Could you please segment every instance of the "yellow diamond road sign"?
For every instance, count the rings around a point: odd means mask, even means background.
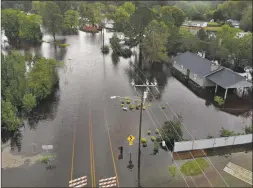
[[[131,135],[129,135],[127,139],[129,142],[133,142],[135,139],[135,137]]]

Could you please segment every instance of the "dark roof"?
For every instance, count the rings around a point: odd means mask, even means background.
[[[210,75],[206,76],[206,78],[207,78],[220,86],[224,88],[236,88],[241,86],[242,87],[248,85],[248,87],[252,86],[252,83],[246,81],[246,79],[242,76],[235,72],[227,68],[222,68],[222,69]],[[241,84],[238,83],[240,82]]]
[[[212,72],[211,69],[212,62],[208,60],[190,52],[185,52],[175,57],[174,59],[176,62],[177,63],[184,66],[184,68],[188,69],[192,72],[201,76],[204,76],[211,73]]]

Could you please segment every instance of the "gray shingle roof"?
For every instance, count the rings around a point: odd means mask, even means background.
[[[246,80],[244,77],[233,71],[227,68],[223,68],[223,69],[205,77],[207,78],[220,86],[224,88],[235,88],[240,86],[236,85],[236,84],[240,82],[245,86],[245,84]],[[249,82],[248,83],[249,85],[253,85]],[[244,81],[245,81],[245,82],[241,82]]]
[[[212,62],[208,60],[190,52],[185,52],[175,57],[174,59],[176,62],[177,63],[184,66],[184,68],[188,69],[192,72],[203,77],[206,75],[211,73],[212,72],[211,69]]]

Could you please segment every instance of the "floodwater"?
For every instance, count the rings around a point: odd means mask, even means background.
[[[148,140],[148,147],[142,148],[141,159],[141,186],[185,186],[185,182],[181,180],[171,183],[169,178],[168,165],[172,164],[171,153],[160,149],[158,154],[153,155],[153,144],[147,135],[147,131],[151,130],[153,136],[155,128],[159,128],[167,120],[172,120],[174,114],[178,114],[182,117],[184,125],[182,129],[183,133],[183,139],[191,139],[191,135],[196,139],[206,138],[208,134],[214,136],[219,136],[219,131],[222,127],[241,133],[243,126],[251,124],[251,113],[236,115],[218,110],[211,104],[206,105],[206,100],[197,96],[182,83],[171,75],[169,66],[160,64],[142,70],[137,64],[134,55],[131,59],[117,58],[109,54],[104,56],[99,52],[102,44],[102,37],[100,33],[94,35],[81,32],[76,36],[57,36],[57,40],[70,44],[66,49],[56,48],[50,43],[44,43],[40,46],[22,48],[33,53],[39,53],[45,57],[64,61],[65,66],[59,69],[60,82],[58,87],[48,99],[42,103],[28,119],[20,130],[10,135],[2,132],[2,141],[6,144],[2,145],[2,183],[3,187],[18,186],[41,187],[62,186],[67,187],[69,180],[84,176],[88,177],[88,186],[91,186],[91,175],[95,174],[97,186],[99,179],[108,178],[117,175],[120,187],[137,186],[137,143],[139,119],[139,112],[135,110],[125,112],[121,110],[119,99],[110,99],[110,96],[129,96],[135,98],[139,97],[140,89],[134,90],[131,84],[133,78],[136,84],[142,84],[146,78],[152,82],[156,79],[159,86],[159,92],[152,87],[147,99],[153,105],[143,112],[142,133]],[[38,161],[45,152],[56,154],[53,169],[47,169]],[[127,139],[129,134],[136,137],[133,146],[128,146]],[[95,172],[91,172],[90,152],[94,154]],[[119,146],[123,146],[123,159],[118,160]],[[105,44],[109,44],[109,39],[113,33],[105,32]],[[42,150],[42,145],[53,145],[53,149],[46,151]],[[133,168],[129,169],[129,162],[130,152],[132,156]],[[51,36],[45,35],[43,41],[53,41]],[[90,139],[93,140],[93,153],[90,147]],[[161,105],[166,107],[163,111]]]

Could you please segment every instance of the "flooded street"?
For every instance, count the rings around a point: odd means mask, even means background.
[[[57,36],[56,40],[63,40],[69,47],[54,49],[53,44],[44,43],[39,47],[26,48],[31,52],[38,53],[47,58],[55,58],[64,62],[65,66],[59,70],[60,81],[59,86],[48,100],[39,106],[34,116],[29,118],[19,132],[2,146],[2,187],[9,187],[19,186],[24,187],[67,187],[69,180],[84,176],[88,176],[88,186],[91,186],[91,173],[95,173],[96,183],[101,179],[117,176],[119,185],[124,187],[137,185],[137,158],[139,111],[135,110],[125,112],[121,110],[119,99],[110,99],[110,96],[128,96],[137,98],[138,95],[131,85],[132,78],[143,77],[142,73],[131,64],[129,59],[119,58],[118,62],[111,55],[111,49],[108,55],[103,56],[100,51],[102,40],[101,34],[92,35],[79,31],[79,35],[71,36]],[[185,182],[181,180],[171,184],[169,177],[168,165],[172,164],[171,153],[160,149],[158,155],[152,155],[154,145],[147,136],[147,131],[160,127],[167,119],[172,120],[174,113],[181,115],[184,123],[183,130],[183,139],[191,139],[191,135],[196,139],[203,139],[210,135],[218,138],[221,127],[241,133],[245,125],[251,124],[251,113],[247,116],[242,114],[237,116],[217,110],[213,105],[206,105],[205,99],[200,98],[179,81],[171,75],[169,68],[165,65],[157,65],[142,72],[150,79],[156,78],[161,94],[156,91],[148,96],[152,104],[143,114],[142,135],[148,138],[148,148],[142,148],[141,177],[142,186],[185,186]],[[48,170],[38,161],[43,152],[42,145],[53,145],[53,150],[47,151],[56,154],[55,168]],[[90,140],[93,140],[93,148],[95,172],[91,172],[90,159]],[[136,137],[134,146],[128,146],[127,138],[130,133]],[[123,160],[118,160],[119,146],[124,146]],[[113,34],[105,31],[105,44],[109,44],[109,39]],[[132,153],[133,169],[128,168],[130,152]],[[45,35],[43,41],[53,41],[51,36]],[[164,105],[167,109],[161,110],[159,105]],[[134,63],[134,55],[130,60]],[[153,96],[159,98],[154,100]],[[12,145],[13,150],[9,152]]]

